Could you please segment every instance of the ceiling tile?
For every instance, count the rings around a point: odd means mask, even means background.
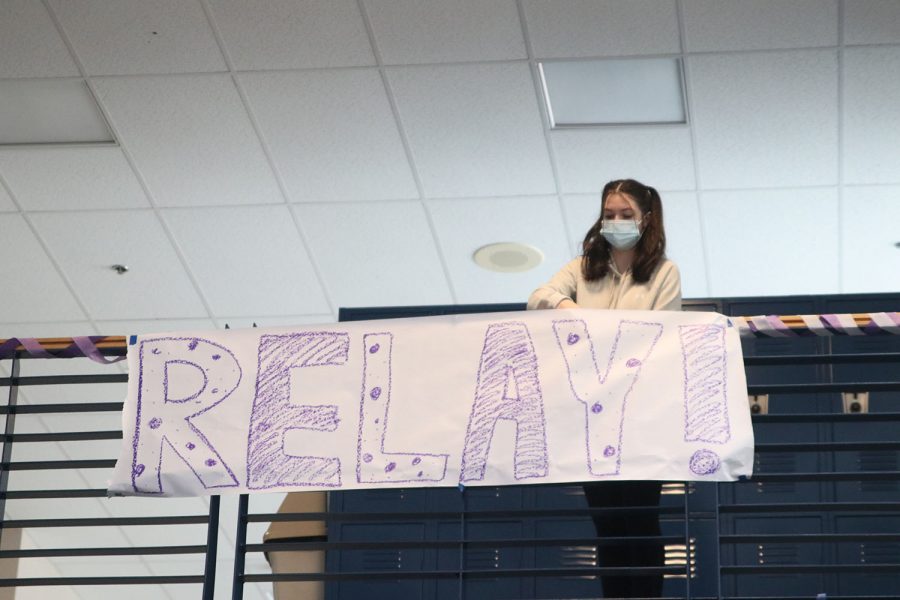
[[[12,199],[6,190],[2,180],[3,173],[4,172],[0,171],[0,211],[17,211],[18,209],[15,205]]]
[[[74,460],[112,459],[117,458],[122,444],[121,439],[115,439],[111,440],[99,440],[64,442],[59,442],[67,456]],[[124,392],[115,399],[106,398],[107,401],[122,400],[126,395]],[[116,427],[117,432],[122,427]]]
[[[131,545],[138,546],[174,546],[201,545],[206,543],[208,527],[206,524],[193,524],[191,525],[174,525],[149,527],[143,526],[130,526],[121,528]],[[203,572],[201,567],[199,574]]]
[[[51,6],[72,44],[88,75],[171,73],[225,71],[226,66],[200,2],[179,0],[49,0]]]
[[[68,456],[58,442],[30,442],[28,443],[14,443],[12,447],[12,455],[11,460],[15,462],[30,461],[53,461],[70,460]],[[30,415],[18,414],[15,426],[15,433],[47,433],[48,429],[37,415]],[[11,477],[16,473],[10,473]]]
[[[181,318],[206,316],[206,311],[153,211],[100,211],[88,213],[35,213],[32,217],[39,232],[72,282],[93,318],[102,319]],[[131,269],[124,275],[118,274],[109,267],[116,263],[126,265]]]
[[[701,227],[696,193],[691,192],[661,192],[664,211],[664,223],[667,240],[667,256],[677,264],[680,271],[683,297],[704,297],[708,296]],[[573,240],[573,254],[579,254],[583,238],[600,214],[600,192],[589,195],[566,195],[563,200],[566,218]]]
[[[18,470],[10,474],[8,482],[8,489],[12,491],[85,489],[85,482],[71,469],[42,469],[40,470]],[[22,429],[21,433],[40,433]],[[33,461],[41,459],[35,458],[28,459]]]
[[[674,53],[680,52],[678,25],[675,0],[630,0],[626,2],[614,0],[522,0],[534,56],[539,58],[589,57]]]
[[[378,203],[304,204],[294,206],[314,257],[322,272],[335,307],[396,306],[453,303],[423,206],[417,202]]]
[[[714,0],[683,0],[682,6],[685,37],[685,49],[690,52],[795,48],[833,46],[838,44],[838,15],[837,0]]]
[[[98,556],[96,557],[60,557],[52,559],[60,575],[75,577],[108,576],[116,575],[129,576],[145,576],[151,574],[138,556]],[[131,598],[130,593],[120,596]]]
[[[274,161],[284,180],[291,200],[355,200],[418,198],[417,191],[380,75],[373,69],[292,73],[247,74],[239,76],[263,135],[271,150]]]
[[[78,70],[43,3],[32,0],[4,0],[0,5],[0,55],[3,59],[0,63],[0,78],[78,76]]]
[[[86,432],[109,431],[117,431],[122,429],[122,414],[118,412],[105,412],[81,412],[45,414],[41,416],[41,420],[50,432],[63,432],[82,431]],[[116,401],[121,402],[125,397],[126,389],[123,385],[121,395],[114,397],[110,395],[106,397],[106,401]],[[94,458],[114,458],[106,456]]]
[[[548,279],[573,257],[567,246],[565,230],[557,196],[552,196],[429,201],[428,205],[439,242],[446,260],[458,302],[463,303],[525,302],[532,291]],[[538,248],[544,255],[544,261],[536,268],[525,272],[503,273],[489,271],[476,265],[471,256],[479,247],[498,242],[519,242]]]
[[[37,498],[39,499],[11,499],[6,501],[6,511],[13,519],[45,519],[58,518],[61,511],[61,503],[64,503],[66,518],[103,518],[109,516],[103,507],[102,500],[98,498],[71,498],[63,500],[55,499]]]
[[[181,575],[192,575],[203,574],[205,565],[205,557],[202,555],[186,555],[172,556],[163,555],[159,556],[148,556],[145,560],[147,566],[154,575],[164,576]]]
[[[693,117],[701,186],[705,189],[830,185],[837,183],[837,148],[838,134],[837,103],[838,89],[836,53],[831,50],[697,56],[688,57],[688,77],[693,103]]]
[[[37,338],[54,337],[91,336],[97,334],[95,328],[87,321],[52,322],[44,321],[45,322],[19,323],[0,323],[0,339],[11,337],[33,337]],[[23,362],[22,365],[53,364],[60,364],[78,361],[66,360],[31,360]]]
[[[686,126],[670,127],[615,127],[552,131],[551,136],[561,187],[565,193],[600,193],[606,182],[627,177],[637,179],[658,189],[691,190],[695,185],[690,132]]]
[[[210,319],[148,319],[146,320],[102,321],[95,322],[101,335],[116,335],[126,336],[153,333],[172,332],[194,330],[212,330],[217,328],[214,322]]]
[[[900,4],[895,0],[843,0],[844,45],[861,44],[884,44],[900,42]]]
[[[249,502],[248,511],[250,514],[271,513],[276,513],[287,496],[285,493],[274,492],[272,493],[267,493],[253,494],[249,496]]]
[[[273,315],[295,313],[327,313],[330,309],[287,205],[208,209],[164,210],[164,218],[169,225],[214,315]]]
[[[104,547],[126,547],[130,545],[118,527],[58,527],[54,528],[29,528],[29,534],[38,546],[44,548],[81,548]],[[60,500],[56,499],[57,509],[54,516],[58,517],[61,511],[59,506]],[[61,574],[65,574],[64,570],[60,569]],[[68,503],[68,499],[62,502]],[[115,573],[106,572],[111,575]],[[60,563],[56,563],[58,568]]]
[[[680,272],[683,298],[698,298],[709,297],[705,254],[704,235],[702,228],[697,195],[692,192],[661,192],[664,211],[664,224],[667,241],[666,255],[678,265]]]
[[[26,578],[53,577],[58,575],[49,559],[39,558],[19,559],[19,565],[18,578]],[[17,587],[15,591],[15,600],[46,600],[48,592],[48,587],[33,586],[31,587]],[[52,600],[85,600],[76,592],[76,588],[69,586],[52,586]]]
[[[0,238],[7,247],[15,248],[17,259],[0,261],[0,280],[10,282],[8,291],[4,294],[3,319],[12,322],[57,321],[81,319],[85,317],[72,295],[22,216],[12,213],[0,215]]]
[[[268,0],[262,3],[250,3],[243,0],[211,0],[211,9],[234,68],[238,70],[260,70],[374,65],[375,61],[364,24],[356,0]]]
[[[866,293],[897,292],[899,288],[897,275],[900,271],[900,238],[897,226],[900,221],[900,186],[854,186],[845,188],[840,232],[842,252],[842,293]]]
[[[704,192],[701,198],[701,211],[708,254],[710,295],[715,296],[760,296],[830,294],[838,292],[838,253],[837,188],[773,190]],[[752,227],[737,217],[751,216]]]
[[[157,206],[181,206],[276,203],[284,201],[245,109],[230,77],[215,75],[94,79],[100,103],[105,106],[120,142],[132,156]]]
[[[147,576],[152,575],[146,564],[145,560],[137,556],[98,556],[96,557],[62,557],[52,559],[57,570],[62,576],[75,577]],[[158,585],[144,584],[140,585],[127,585],[77,586],[82,598],[94,600],[120,600],[125,597],[131,600],[159,600],[166,597],[162,587]]]
[[[143,558],[144,562],[153,575],[160,576],[195,575],[203,575],[205,566],[205,556],[201,554],[183,555],[150,555]],[[165,584],[161,586],[169,595],[165,597],[171,600],[196,600],[203,597],[203,587],[201,582],[197,584]],[[233,565],[226,565],[219,562],[217,569],[228,569],[233,573]],[[241,596],[247,600],[251,600],[252,596],[245,593]],[[244,590],[249,590],[253,584],[244,584]],[[219,546],[218,553],[229,551]],[[222,587],[215,585],[216,589],[221,591]],[[230,581],[228,586],[225,590],[230,590]],[[271,600],[270,596],[267,600]]]
[[[27,390],[23,390],[20,394],[24,394],[28,404],[45,404],[49,403],[58,404],[84,404],[98,402],[121,402],[126,395],[127,385],[123,382],[116,383],[90,384],[66,384],[29,386]],[[107,374],[119,375],[121,373],[114,365],[102,365]],[[32,370],[26,373],[30,376],[39,376],[50,375],[47,373],[36,373]],[[83,375],[92,372],[78,369],[74,374]],[[116,429],[120,429],[119,425]]]
[[[249,316],[221,316],[217,318],[217,322],[222,329],[227,323],[231,329],[236,329],[245,328],[260,327],[266,328],[275,327],[285,327],[331,323],[335,322],[335,316],[331,313],[318,315],[298,315],[276,316],[263,316],[259,317]]]
[[[416,168],[422,181],[426,197],[465,197],[555,193],[555,188],[530,69],[526,63],[516,64],[487,64],[399,68],[388,69],[388,77],[399,107],[400,118],[410,144]]]
[[[396,0],[392,2],[366,0],[365,5],[383,64],[408,64],[523,59],[527,57],[516,3],[512,0],[495,0],[491,2],[480,0],[459,0],[453,3],[442,0]]]
[[[78,592],[83,600],[121,600],[125,597],[129,600],[159,600],[164,598],[168,600],[163,587],[159,585],[144,584],[142,585],[104,585],[100,586],[82,585],[77,587]],[[116,575],[115,566],[110,566],[106,571],[107,575]]]
[[[896,47],[846,49],[844,55],[843,141],[844,183],[900,183],[900,113],[897,109],[900,104],[900,48]]]
[[[117,517],[160,516],[203,516],[209,513],[208,507],[202,498],[196,497],[174,498],[140,497],[133,496],[129,497],[113,497],[104,499],[104,505],[110,515]]]
[[[62,147],[53,149],[33,148],[0,151],[0,173],[8,184],[23,210],[66,210],[147,207],[149,203],[135,175],[119,148]]]
[[[196,584],[163,584],[160,586],[167,595],[163,596],[168,600],[195,600],[202,597],[203,593],[203,586],[200,582]],[[243,597],[244,600],[253,600],[245,593]],[[254,584],[248,584],[244,586],[250,588]],[[270,597],[265,600],[272,600]]]
[[[19,586],[14,589],[14,600],[46,600],[49,594],[54,600],[82,600],[73,587],[65,586],[55,586],[51,588],[39,586]],[[19,558],[15,578],[22,579],[33,578],[56,577],[60,576],[51,559],[40,557]],[[28,535],[28,530],[24,530],[21,539],[21,548],[28,550],[39,548]]]

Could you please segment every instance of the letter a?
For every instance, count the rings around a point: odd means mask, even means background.
[[[486,332],[479,370],[474,403],[469,420],[463,452],[460,482],[483,480],[495,426],[498,419],[508,419],[516,422],[516,435],[514,461],[515,479],[545,477],[548,472],[548,460],[543,402],[538,377],[538,363],[527,326],[520,322],[507,322],[490,325]]]

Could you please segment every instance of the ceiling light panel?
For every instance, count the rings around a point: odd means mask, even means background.
[[[79,79],[30,80],[0,80],[0,145],[104,143],[111,143],[115,141],[96,102],[84,82]]]
[[[647,59],[631,59],[543,62],[539,66],[552,128],[605,125],[679,123],[686,123],[681,64],[678,58],[651,58]]]

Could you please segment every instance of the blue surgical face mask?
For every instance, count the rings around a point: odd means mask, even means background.
[[[642,234],[639,225],[641,221],[629,220],[605,220],[600,231],[601,235],[615,248],[621,250],[625,250],[633,248],[638,242]]]

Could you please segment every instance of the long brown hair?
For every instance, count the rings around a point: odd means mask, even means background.
[[[632,268],[632,277],[636,283],[646,283],[656,268],[665,257],[666,240],[663,224],[662,202],[658,193],[654,188],[632,179],[611,180],[603,188],[600,216],[587,233],[582,244],[583,253],[582,272],[586,281],[596,281],[605,277],[610,270],[611,246],[600,233],[603,222],[603,212],[608,197],[615,193],[624,194],[633,199],[643,214],[643,233],[635,249],[635,258]]]

